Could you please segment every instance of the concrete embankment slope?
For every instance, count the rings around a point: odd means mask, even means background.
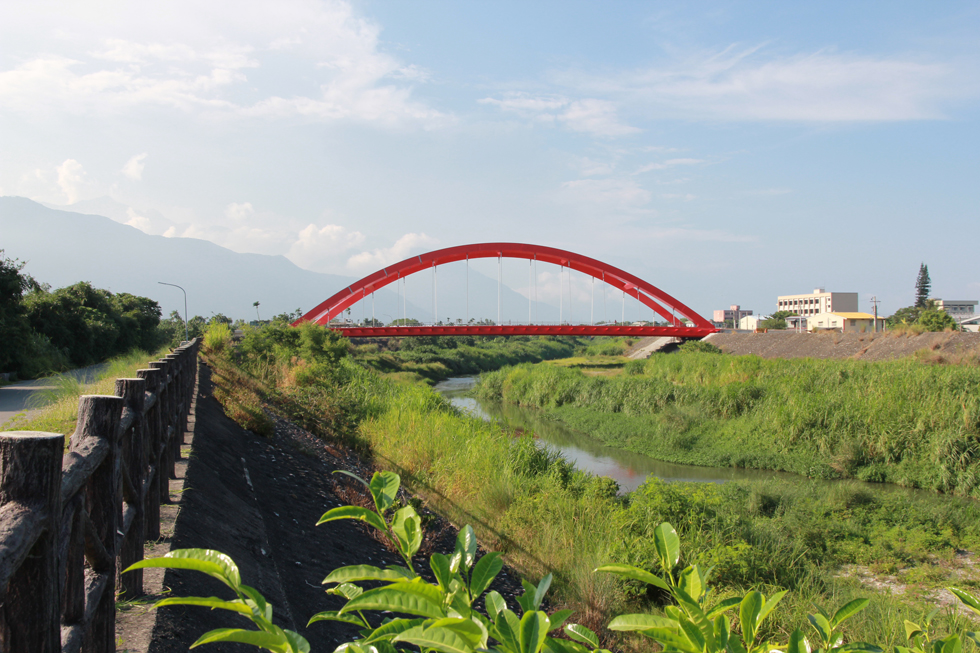
[[[738,355],[754,354],[766,358],[826,358],[872,360],[889,360],[910,356],[921,350],[928,350],[932,356],[957,357],[972,352],[980,354],[980,333],[928,333],[917,335],[895,335],[888,333],[843,333],[831,332],[815,333],[777,332],[771,331],[766,333],[729,333],[723,332],[710,335],[704,340],[717,346],[726,353]]]

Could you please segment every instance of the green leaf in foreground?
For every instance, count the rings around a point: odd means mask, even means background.
[[[645,570],[625,564],[611,564],[598,567],[595,571],[600,572],[612,573],[625,578],[636,580],[650,584],[669,592],[672,588],[661,578]]]
[[[340,519],[355,519],[364,521],[382,532],[387,532],[387,526],[378,514],[370,510],[357,506],[342,506],[329,510],[321,516],[316,525]]]
[[[142,560],[128,567],[123,573],[132,570],[144,568],[161,568],[184,569],[198,571],[205,573],[219,580],[237,592],[242,584],[238,567],[230,557],[223,553],[208,549],[179,549],[167,553],[164,557]]]

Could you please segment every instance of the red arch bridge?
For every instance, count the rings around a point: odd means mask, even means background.
[[[701,338],[718,330],[712,324],[681,302],[649,283],[612,265],[575,253],[545,246],[517,243],[480,243],[446,248],[411,257],[366,276],[327,299],[301,317],[294,324],[310,321],[329,326],[350,337],[424,336],[439,335],[589,335],[669,336],[683,338]],[[342,316],[344,310],[382,288],[424,270],[446,264],[485,258],[498,258],[498,319],[496,324],[348,326],[330,321]],[[563,280],[565,268],[586,274],[596,279],[624,293],[624,313],[626,296],[634,298],[661,317],[666,326],[614,324],[571,324],[560,319],[557,324],[532,323],[529,297],[528,321],[524,324],[500,324],[501,262],[503,258],[543,262],[561,266]],[[469,289],[467,272],[467,303]]]

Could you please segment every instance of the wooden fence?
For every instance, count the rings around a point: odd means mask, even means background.
[[[196,339],[137,373],[138,379],[116,379],[116,396],[87,395],[80,397],[77,426],[66,451],[62,434],[20,431],[0,433],[0,649],[4,653],[109,653],[115,651],[115,601],[118,582],[125,597],[134,598],[143,595],[142,569],[120,576],[119,571],[143,558],[144,542],[160,538],[160,504],[169,502],[169,479],[174,478],[197,374],[197,351],[199,343]]]

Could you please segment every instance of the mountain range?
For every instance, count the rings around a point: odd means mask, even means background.
[[[112,217],[55,209],[22,197],[0,197],[0,246],[5,256],[26,262],[24,272],[56,289],[84,280],[99,288],[149,297],[159,302],[165,316],[174,310],[184,313],[184,297],[178,289],[159,284],[164,282],[181,286],[187,293],[188,313],[207,317],[219,313],[235,319],[265,318],[299,309],[304,313],[357,279],[351,277],[314,272],[300,268],[283,256],[239,253],[202,239],[155,236],[122,222],[125,212]],[[459,274],[440,274],[438,281],[438,313],[441,319],[497,318],[498,281],[471,269],[468,280]],[[372,304],[371,299],[353,307],[350,316],[355,322],[372,315],[386,323],[403,315],[429,322],[433,316],[432,286],[423,273],[408,278],[407,300],[403,302],[392,286],[378,292]],[[501,289],[501,320],[523,322],[528,318],[528,298],[505,286]],[[557,307],[542,303],[537,308],[540,320],[557,320]],[[90,210],[99,207],[118,212],[112,200],[92,201],[78,207]]]

